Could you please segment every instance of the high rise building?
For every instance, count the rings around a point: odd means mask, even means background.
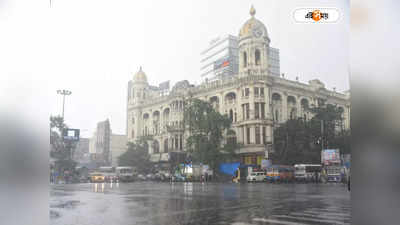
[[[110,149],[111,157],[111,166],[115,166],[114,167],[118,166],[118,159],[123,153],[127,151],[127,137],[126,135],[112,134],[111,137]]]
[[[280,76],[280,58],[279,49],[271,47],[269,47],[268,55],[269,59],[268,63],[269,65],[269,73],[273,76]]]
[[[108,119],[99,123],[98,122],[96,131],[91,139],[90,138],[89,145],[89,150],[91,157],[91,161],[95,161],[98,166],[110,166],[111,164],[110,143],[112,130],[111,132],[110,123]]]
[[[217,79],[223,79],[224,77],[231,76],[237,74],[238,70],[238,37],[231,35],[227,35],[223,37],[219,37],[211,41],[210,42],[208,47],[201,54],[201,77],[210,81]]]
[[[238,42],[239,38],[233,35],[228,35],[216,38],[210,41],[209,45],[201,54],[201,76],[204,80],[211,81],[222,79],[237,75],[239,70]],[[268,56],[269,73],[273,76],[280,76],[280,60],[279,49],[268,46],[266,49]],[[132,85],[130,80],[129,85]]]

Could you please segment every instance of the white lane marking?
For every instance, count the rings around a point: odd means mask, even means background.
[[[253,218],[253,221],[260,222],[265,222],[278,224],[291,225],[306,225],[306,224],[294,222],[285,221],[273,219],[261,218]]]
[[[324,223],[335,224],[342,225],[346,224],[346,223],[335,220],[321,219],[315,219],[300,217],[291,216],[281,215],[275,215],[271,217],[293,219],[305,221],[314,222]]]
[[[336,215],[323,214],[311,213],[298,213],[294,212],[289,214],[293,216],[308,217],[313,217],[327,219],[336,219],[339,217]],[[339,218],[350,219],[351,219],[350,215],[344,214]]]

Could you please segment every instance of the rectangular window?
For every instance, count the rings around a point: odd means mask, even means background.
[[[175,139],[175,149],[178,149],[178,137],[176,134]]]
[[[260,138],[260,127],[255,127],[255,134],[256,144],[260,144],[261,143]]]
[[[249,88],[245,88],[245,96],[248,97],[249,95]]]
[[[180,141],[179,146],[180,144],[180,150],[184,149],[183,148],[183,135],[180,135]]]
[[[250,129],[248,126],[246,129],[247,143],[248,144],[250,144]]]
[[[247,103],[245,104],[246,108],[246,119],[249,119],[250,117],[249,113],[250,115],[249,108],[249,103]]]
[[[259,103],[255,103],[255,119],[259,119],[259,106],[260,104]]]
[[[258,87],[254,87],[254,94],[255,96],[259,96],[259,88]]]
[[[266,127],[262,127],[262,131],[263,143],[266,144]]]
[[[264,94],[264,88],[260,88],[260,96],[262,96],[263,98]]]
[[[243,120],[245,120],[245,104],[242,104],[242,110]]]
[[[265,103],[261,103],[261,118],[264,119],[265,117]]]

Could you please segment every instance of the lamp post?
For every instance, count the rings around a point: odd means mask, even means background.
[[[57,90],[57,94],[63,95],[63,102],[62,113],[62,117],[65,123],[64,116],[64,112],[65,100],[65,96],[67,95],[71,95],[72,93],[71,91],[67,90]]]

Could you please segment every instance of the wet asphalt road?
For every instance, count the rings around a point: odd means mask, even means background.
[[[105,184],[76,184],[50,185],[50,224],[57,225],[93,225],[178,224],[264,224],[300,225],[305,224],[351,224],[350,194],[344,184],[279,184],[257,183],[253,184],[213,183],[204,184],[198,183],[177,183],[135,182],[137,183]]]

